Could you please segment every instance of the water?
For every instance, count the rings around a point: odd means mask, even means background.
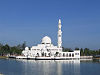
[[[100,61],[81,61],[80,63],[80,60],[72,61],[74,60],[58,60],[60,61],[56,60],[57,61],[51,60],[36,60],[38,61],[32,60],[23,60],[7,59],[0,59],[0,73],[4,74],[5,75],[100,75]]]

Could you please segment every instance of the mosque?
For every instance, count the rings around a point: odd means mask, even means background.
[[[29,49],[28,47],[24,48],[26,49],[22,51],[22,55],[24,56],[18,56],[15,58],[27,58],[32,59],[30,58],[35,59],[80,59],[80,50],[75,50],[72,52],[63,52],[62,47],[62,33],[61,29],[62,25],[61,26],[61,21],[59,18],[58,27],[58,33],[57,38],[58,36],[57,40],[58,38],[58,43],[57,41],[58,45],[56,46],[53,45],[50,37],[46,36],[42,38],[41,44],[36,45],[38,46],[33,46]]]

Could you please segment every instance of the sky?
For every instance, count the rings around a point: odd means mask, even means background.
[[[63,34],[62,35],[63,43],[63,47],[69,48],[73,48],[77,47],[82,48],[99,49],[100,47],[100,0],[0,0],[0,43],[6,44],[6,43],[12,46],[20,44],[26,41],[28,47],[29,46],[36,45],[40,43],[41,43],[41,39],[45,36],[49,36],[51,39],[53,44],[56,45],[57,45],[57,41],[58,19],[60,18],[62,22],[62,30]]]

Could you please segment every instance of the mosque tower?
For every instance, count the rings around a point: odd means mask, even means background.
[[[62,48],[62,37],[61,24],[61,20],[59,18],[58,29],[58,48]]]

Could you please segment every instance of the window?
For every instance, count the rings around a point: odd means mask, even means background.
[[[64,58],[65,57],[65,53],[63,53]]]
[[[61,35],[58,36],[61,37]]]
[[[79,53],[75,53],[75,55],[79,55]]]
[[[46,50],[49,51],[49,49]]]
[[[69,54],[69,57],[71,57],[71,54]]]
[[[68,57],[68,54],[66,54],[66,57]]]
[[[45,44],[49,44],[51,43],[47,43]]]
[[[74,54],[72,54],[72,57],[74,57]]]

